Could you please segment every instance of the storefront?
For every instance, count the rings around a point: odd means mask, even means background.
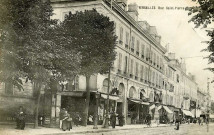
[[[171,110],[166,106],[162,106],[160,110],[161,115],[160,118],[160,123],[162,123],[166,124],[173,121],[173,111]]]
[[[186,110],[182,110],[183,114],[183,118],[184,117],[186,121],[190,119],[190,122],[194,116],[190,111]]]
[[[127,124],[137,124],[137,123],[139,120],[139,113],[140,105],[139,100],[132,99],[128,99],[128,111]]]

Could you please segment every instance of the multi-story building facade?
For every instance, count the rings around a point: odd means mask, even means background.
[[[206,110],[207,106],[207,102],[206,95],[203,91],[202,93],[202,90],[198,88],[197,93],[197,106],[196,117],[200,117],[201,114],[205,114],[207,109]]]
[[[109,17],[111,21],[114,21],[115,25],[115,33],[118,37],[118,43],[116,47],[117,57],[112,68],[111,75],[111,88],[110,93],[113,88],[115,88],[119,91],[117,96],[119,97],[112,106],[116,109],[117,113],[125,115],[126,124],[137,123],[142,123],[144,120],[146,115],[149,111],[149,105],[156,103],[156,102],[161,103],[162,101],[162,85],[163,59],[166,49],[160,45],[161,37],[157,33],[155,26],[151,26],[145,21],[138,21],[138,7],[135,3],[128,6],[128,10],[126,10],[127,2],[124,0],[112,1],[112,6],[110,1],[102,1],[104,0],[82,2],[80,1],[64,1],[52,0],[52,5],[55,14],[53,18],[63,21],[65,15],[69,13],[69,12],[74,13],[77,11],[91,10],[94,8],[100,13]],[[108,82],[107,75],[102,75],[98,74],[95,77],[93,84],[94,88],[90,91],[97,91],[101,93],[101,98],[105,98],[106,93],[107,95],[107,84]],[[84,77],[80,80],[80,81],[84,82]]]
[[[75,13],[78,11],[92,10],[94,8],[100,13],[109,17],[115,24],[115,33],[118,37],[118,42],[116,46],[117,57],[111,70],[110,79],[110,94],[108,91],[108,75],[96,74],[90,78],[90,102],[89,115],[93,116],[96,109],[96,99],[99,99],[98,112],[99,123],[101,124],[105,116],[107,97],[109,93],[110,104],[110,111],[114,110],[120,115],[124,115],[126,124],[144,123],[146,115],[151,112],[153,118],[158,114],[162,120],[164,115],[172,118],[174,112],[176,114],[180,113],[180,109],[191,112],[190,104],[191,100],[195,101],[197,98],[197,85],[192,77],[186,75],[185,66],[184,64],[175,59],[174,54],[169,53],[166,55],[167,50],[160,44],[161,37],[158,34],[155,27],[150,25],[145,21],[138,21],[138,6],[134,4],[127,5],[127,0],[116,0],[111,2],[107,0],[86,1],[70,0],[51,0],[51,2],[55,15],[54,13],[53,19],[58,19],[62,22],[66,14],[70,13]],[[72,81],[56,84],[57,91],[55,93],[45,92],[42,96],[42,105],[39,112],[51,119],[46,121],[57,122],[54,124],[59,124],[59,114],[61,108],[66,108],[73,118],[80,114],[81,119],[86,119],[84,110],[85,106],[86,81],[84,76],[78,75],[74,76]],[[29,114],[32,115],[34,108],[34,101],[32,89],[32,83],[27,83],[25,92],[18,92],[17,88],[11,92],[11,88],[4,84],[0,85],[0,94],[1,100],[5,100],[5,104],[15,101],[21,100],[20,101],[20,105],[28,106]],[[14,93],[14,96],[5,96],[5,93]],[[2,110],[10,110],[10,108],[1,106]],[[19,106],[19,102],[13,105]],[[20,97],[16,96],[17,92]]]
[[[187,76],[186,71],[186,67],[185,63],[181,63],[176,59],[175,58],[175,54],[173,53],[169,53],[168,55],[170,59],[169,65],[171,65],[175,68],[176,72],[174,74],[174,82],[176,86],[176,89],[174,94],[175,98],[174,103],[175,101],[175,106],[179,108],[183,111],[183,114],[188,116],[195,117],[196,111],[197,93],[198,86],[196,82],[195,83],[195,78],[193,75],[189,74]]]

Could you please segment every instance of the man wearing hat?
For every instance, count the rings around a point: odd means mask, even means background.
[[[176,116],[175,121],[176,126],[175,130],[179,130],[179,126],[181,121],[181,114],[177,115],[179,116]]]
[[[60,112],[60,130],[62,128],[62,124],[63,118],[64,115],[66,110],[64,109],[66,108],[62,108]]]

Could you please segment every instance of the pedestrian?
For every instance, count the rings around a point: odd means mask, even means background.
[[[110,117],[110,121],[111,121],[112,128],[115,128],[116,124],[116,118],[117,116],[115,112],[113,111]]]
[[[201,120],[199,116],[198,121],[199,125],[201,125]]]
[[[81,121],[81,118],[77,112],[75,119],[75,122],[76,126],[80,125]]]
[[[179,130],[180,123],[182,118],[181,119],[181,114],[180,114],[174,119],[176,119],[175,122],[176,127],[175,130]]]
[[[160,120],[158,109],[157,105],[155,108],[155,111],[154,115],[155,123],[157,124],[157,128],[159,124],[159,118]]]
[[[147,127],[151,127],[151,115],[148,113],[146,117]]]
[[[120,114],[118,117],[119,122],[119,126],[123,126],[124,124],[124,118],[125,118],[123,114]]]
[[[16,129],[19,129],[24,130],[25,126],[25,122],[26,114],[25,115],[24,109],[21,105],[16,113],[16,127],[17,125]]]
[[[70,114],[66,111],[68,110],[65,110],[62,121],[62,130],[64,131],[68,129],[70,131],[71,128],[72,130],[72,126],[71,123],[72,119],[70,118]]]
[[[62,129],[62,123],[63,117],[65,113],[65,108],[62,108],[60,112],[60,129]]]

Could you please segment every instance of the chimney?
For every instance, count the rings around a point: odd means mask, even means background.
[[[181,67],[184,73],[186,73],[186,66],[185,62],[182,62],[181,65]]]
[[[149,30],[149,34],[155,39],[156,39],[157,31],[155,26],[150,26]]]
[[[155,38],[158,43],[162,42],[161,41],[161,36],[156,35],[156,37]]]
[[[169,60],[170,59],[172,59],[170,60],[175,59],[175,53],[168,53]]]
[[[138,21],[138,5],[135,3],[131,3],[133,4],[129,4],[128,7],[128,11],[127,11],[130,16],[136,21]]]
[[[148,21],[140,21],[138,22],[139,24],[144,30],[149,31],[150,25],[146,22]]]
[[[127,4],[127,0],[116,0],[117,4],[125,11],[126,11]]]

